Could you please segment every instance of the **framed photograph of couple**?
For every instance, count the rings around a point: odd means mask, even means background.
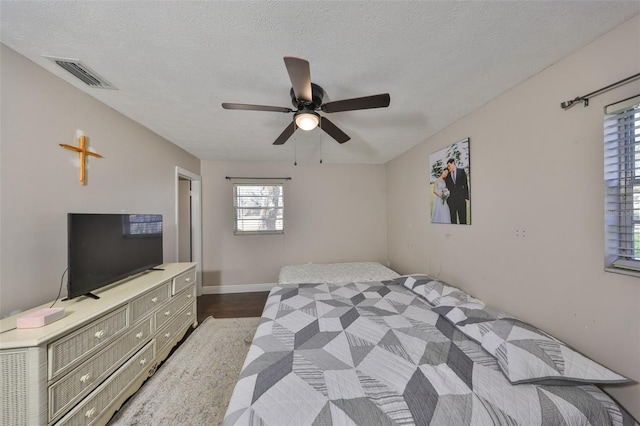
[[[457,224],[471,224],[470,179],[470,139],[467,138],[429,155],[430,169],[430,201],[431,223]]]

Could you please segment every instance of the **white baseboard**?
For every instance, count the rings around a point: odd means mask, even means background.
[[[272,287],[276,286],[276,283],[263,283],[261,284],[247,284],[237,285],[215,286],[203,286],[202,289],[203,294],[217,294],[238,293],[261,292],[266,292],[270,291]]]

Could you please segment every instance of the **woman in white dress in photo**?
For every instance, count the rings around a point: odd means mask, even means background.
[[[433,191],[436,196],[434,208],[433,207],[431,222],[434,223],[451,223],[450,211],[449,206],[446,200],[449,195],[449,191],[446,186],[445,179],[448,174],[448,170],[446,168],[442,170],[440,177],[437,178],[435,182]]]

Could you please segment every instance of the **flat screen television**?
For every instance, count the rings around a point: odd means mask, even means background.
[[[102,214],[68,213],[68,278],[67,287],[69,299],[84,295],[95,297],[91,292],[104,286],[151,269],[163,263],[162,229],[162,215],[152,214]]]

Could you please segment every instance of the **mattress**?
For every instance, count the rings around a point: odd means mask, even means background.
[[[293,265],[285,266],[281,269],[278,280],[278,284],[315,283],[346,283],[357,282],[380,281],[393,279],[399,276],[397,273],[377,262],[354,262],[352,263],[314,264]]]
[[[306,425],[527,425],[638,425],[635,421],[605,393],[593,384],[562,386],[543,384],[511,384],[500,369],[499,362],[478,344],[459,331],[430,303],[415,292],[393,281],[375,282],[364,283],[322,283],[278,285],[271,290],[258,328],[228,406],[223,425],[297,426]]]

